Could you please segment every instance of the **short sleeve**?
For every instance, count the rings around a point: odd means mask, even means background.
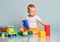
[[[41,22],[43,20],[38,16],[36,16],[37,21]]]

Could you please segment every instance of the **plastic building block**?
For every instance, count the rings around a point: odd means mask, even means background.
[[[39,35],[40,35],[40,38],[43,37],[41,38],[46,37],[46,32],[45,31],[41,31]]]
[[[26,31],[27,31],[26,27],[23,27],[25,32]]]
[[[0,28],[0,31],[5,32],[7,32],[8,28],[7,27],[5,28]]]
[[[17,34],[22,36],[23,35],[23,31],[19,31],[18,33],[17,31]]]
[[[3,32],[1,36],[3,37],[1,38],[5,38],[5,34]]]
[[[39,28],[30,28],[29,30],[33,32],[33,34],[37,34],[42,30]]]
[[[14,37],[12,36],[14,35],[10,34],[10,38]]]
[[[22,23],[23,21],[23,26],[27,28],[25,29],[29,29],[30,28],[27,20],[23,20]]]
[[[20,36],[18,34],[14,34],[15,38],[16,37]]]
[[[8,37],[8,33],[7,32],[5,36]]]
[[[28,32],[23,32],[23,36],[24,34],[28,35]]]
[[[0,32],[0,37],[2,33],[3,32]]]
[[[28,35],[32,35],[33,33],[34,32],[30,31],[29,30]]]
[[[14,33],[14,28],[8,28],[8,33],[10,34],[14,34],[15,32]]]
[[[24,31],[24,28],[22,27],[21,26],[20,31]]]
[[[46,34],[46,36],[50,36],[50,25],[45,25],[44,27]]]
[[[28,37],[28,35],[26,34],[24,34],[23,37]]]

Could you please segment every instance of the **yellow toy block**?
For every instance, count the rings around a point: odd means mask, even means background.
[[[46,37],[46,32],[45,31],[41,31],[39,35],[41,36],[39,37]]]
[[[5,38],[5,34],[3,32],[2,37],[3,38]]]
[[[23,32],[23,34],[28,34],[28,32]]]

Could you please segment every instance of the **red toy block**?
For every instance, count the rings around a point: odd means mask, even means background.
[[[46,33],[46,36],[50,36],[50,25],[44,25],[44,29]]]
[[[26,27],[23,27],[25,32],[26,31],[27,31]]]

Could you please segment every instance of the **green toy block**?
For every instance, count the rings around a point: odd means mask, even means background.
[[[34,33],[32,31],[28,31],[28,35],[32,35]]]
[[[14,28],[10,27],[9,29],[8,27],[8,33],[10,34],[14,34]]]
[[[19,35],[18,34],[14,34],[15,37],[19,37]]]
[[[19,31],[19,32],[16,33],[20,35],[22,36],[23,35],[23,31]]]

